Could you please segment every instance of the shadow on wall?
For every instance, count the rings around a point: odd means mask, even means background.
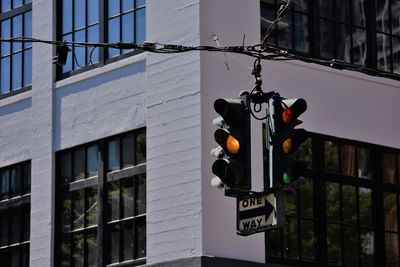
[[[14,113],[20,112],[24,110],[29,109],[32,107],[32,99],[30,98],[28,99],[26,99],[13,103],[0,108],[0,118],[5,116],[10,115]]]

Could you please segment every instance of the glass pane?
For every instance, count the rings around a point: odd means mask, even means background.
[[[85,177],[85,150],[83,148],[76,150],[74,153],[74,172],[73,181],[75,181],[86,178]]]
[[[400,38],[392,37],[393,47],[394,52],[393,53],[393,72],[397,74],[400,74]],[[397,29],[400,29],[400,24],[398,28],[397,26]]]
[[[357,216],[356,195],[356,188],[353,186],[342,185],[343,203],[343,214],[342,212],[343,220],[344,222],[349,223],[356,224],[357,222]]]
[[[329,171],[338,172],[339,170],[339,164],[338,149],[338,145],[335,143],[328,141],[326,141],[325,144],[324,148],[325,162],[325,170]]]
[[[341,252],[341,229],[340,225],[332,224],[328,224],[327,227],[327,249],[328,263],[332,264],[339,265],[342,263]]]
[[[85,21],[86,13],[86,7],[85,0],[75,0],[74,3],[74,24],[75,22],[74,29],[76,30],[85,26],[86,25]]]
[[[23,166],[23,178],[24,190],[24,194],[30,193],[31,191],[31,165],[32,164],[28,163]]]
[[[20,210],[16,209],[15,209],[10,212],[11,217],[11,240],[10,244],[12,244],[19,243],[21,240],[21,214]]]
[[[117,18],[111,19],[108,22],[108,32],[109,42],[111,43],[120,42],[120,19],[118,16]],[[111,58],[114,57],[120,54],[120,50],[118,49],[113,49],[109,48],[108,50],[110,59]],[[113,0],[111,0],[109,1],[115,2],[117,2]]]
[[[130,260],[134,259],[134,234],[133,223],[132,221],[129,221],[122,223],[123,230],[122,235],[123,233],[123,246],[122,251],[123,249],[122,261]]]
[[[71,258],[70,259],[71,247],[71,240],[70,242],[71,235],[69,234],[65,235],[63,235],[61,239],[61,243],[60,248],[61,246],[60,252],[61,250],[60,256],[60,260],[59,260],[61,267],[67,267],[71,266],[70,262]]]
[[[71,71],[73,68],[73,58],[72,51],[69,51],[68,54],[66,63],[62,68],[64,73]],[[68,35],[63,36],[63,40],[70,41],[72,41],[72,34],[68,34]]]
[[[88,24],[90,25],[99,21],[99,0],[88,0]]]
[[[99,29],[98,25],[94,25],[94,26],[89,27],[87,31],[88,35],[88,42],[91,43],[98,43],[99,41]],[[87,62],[94,63],[97,63],[99,60],[99,48],[88,48],[87,57],[88,57]],[[91,62],[90,61],[91,58]]]
[[[71,180],[72,171],[71,158],[71,154],[69,153],[65,154],[64,153],[61,157],[60,163],[61,179],[59,182],[64,183],[69,183]]]
[[[309,138],[299,147],[298,152],[298,154],[296,158],[297,159],[303,161],[307,164],[307,168],[312,169],[312,142],[311,138]]]
[[[342,144],[341,147],[341,170],[342,174],[350,176],[354,176],[356,175],[355,164],[355,152],[356,150],[354,146]]]
[[[376,12],[376,26],[378,31],[383,32],[390,33],[390,29],[389,10],[389,0],[375,0]]]
[[[122,12],[124,13],[129,10],[133,9],[134,5],[134,0],[122,0]]]
[[[385,230],[387,231],[398,232],[398,218],[397,199],[397,195],[394,193],[384,193],[384,206],[385,226]]]
[[[133,180],[130,178],[121,181],[121,206],[123,214],[122,214],[121,218],[125,218],[129,217],[134,216],[134,195]]]
[[[135,28],[134,21],[134,15],[132,12],[122,16],[122,42],[128,43],[130,42],[134,42],[134,26]],[[132,50],[130,49],[127,50],[123,52],[126,52]]]
[[[75,68],[78,68],[85,67],[86,63],[86,49],[85,47],[81,47],[75,46],[74,49],[75,54],[74,63]],[[75,41],[78,42],[85,42],[86,38],[86,30],[84,29],[76,32],[75,33]]]
[[[145,5],[145,2],[147,1],[143,0],[136,0],[136,7],[139,7]],[[131,1],[133,1],[133,0],[129,0]],[[128,0],[126,0],[128,1],[130,1]]]
[[[3,12],[7,11],[11,9],[11,0],[2,0],[1,3],[1,12]]]
[[[314,204],[313,197],[313,181],[310,179],[306,179],[306,180],[305,184],[304,184],[299,187],[300,197],[299,199],[300,203],[300,216],[304,217],[313,218],[313,202]]]
[[[18,89],[22,87],[22,53],[17,53],[12,56],[12,90]]]
[[[23,218],[21,222],[22,222],[23,226],[22,236],[21,241],[28,241],[30,238],[30,207],[28,206],[26,206],[22,208],[23,214]]]
[[[361,255],[360,260],[361,258],[361,266],[366,267],[370,267],[374,266],[374,253],[375,249],[374,244],[374,232],[366,230],[361,230],[360,239]]]
[[[358,155],[357,159],[358,173],[358,177],[362,178],[366,178],[370,179],[371,177],[371,167],[370,150],[368,149],[363,148],[359,148],[357,149]]]
[[[78,191],[74,191],[72,194],[72,210],[73,208],[72,216],[73,214],[72,223],[72,228],[74,229],[83,228],[84,226],[84,207],[85,201],[84,194],[84,190],[80,190]]]
[[[335,183],[331,183],[327,182],[326,185],[326,205],[327,219],[331,221],[340,221],[340,197],[339,184]]]
[[[366,8],[364,0],[352,0],[352,19],[353,19],[352,23],[357,26],[362,27],[366,27],[366,14],[367,8]]]
[[[31,84],[32,82],[32,49],[29,49],[24,51],[24,65],[23,76],[24,74],[23,81],[23,86],[26,86]]]
[[[297,201],[297,189],[293,194],[289,195],[284,198],[284,203],[285,213],[286,215],[290,215],[297,216],[298,212]]]
[[[12,20],[9,19],[1,21],[1,37],[5,39],[10,38],[11,36],[11,21]],[[9,42],[1,42],[1,57],[10,53],[10,49],[11,43]]]
[[[349,17],[350,19],[350,9],[349,2],[351,1],[345,0],[337,0],[335,1],[336,13],[336,20],[341,22],[348,23],[350,22]]]
[[[139,44],[144,42],[146,38],[146,16],[145,9],[141,9],[136,11],[136,38],[135,43],[137,43]]]
[[[308,27],[309,29],[308,20],[308,16],[303,14],[297,13],[296,12],[295,19],[295,50],[307,53],[309,52],[309,38]]]
[[[134,146],[134,137],[133,135],[129,135],[129,136],[123,138],[122,141],[122,148],[123,168],[125,168],[133,166],[134,164],[135,147]]]
[[[10,57],[6,57],[6,58],[1,59],[1,92],[2,94],[7,93],[10,91],[10,68]]]
[[[346,62],[351,62],[351,42],[350,27],[344,24],[336,24],[336,58],[337,58]]]
[[[146,225],[144,220],[142,220],[137,222],[136,231],[137,243],[137,257],[140,258],[146,257]]]
[[[22,31],[23,27],[22,19],[23,15],[19,15],[12,18],[12,37],[22,37],[23,35]],[[12,45],[12,49],[14,52],[22,49],[22,43],[20,42],[13,42]]]
[[[22,0],[13,0],[13,8],[16,8],[22,5]]]
[[[392,34],[395,35],[399,36],[400,34],[400,30],[399,32],[400,26],[400,1],[398,0],[392,0],[391,2],[392,6],[391,10],[392,14]]]
[[[32,37],[32,12],[30,11],[25,13],[24,14],[24,36],[27,37]],[[28,42],[27,41],[24,45],[25,48],[31,47],[32,45],[32,43]]]
[[[96,176],[98,175],[98,149],[97,145],[93,145],[93,146],[87,148],[87,152],[86,169],[86,175],[87,177]]]
[[[352,35],[353,41],[352,53],[353,57],[353,63],[359,65],[365,66],[366,65],[367,55],[367,33],[365,29],[359,28],[354,28],[353,26],[353,37]]]
[[[118,0],[108,0],[108,17],[111,17],[120,14],[120,1]]]
[[[360,187],[359,190],[359,209],[360,215],[359,213],[360,219],[359,224],[363,226],[367,226],[371,227],[372,225],[372,190],[368,188],[364,188]]]
[[[377,55],[378,69],[384,71],[390,72],[391,70],[391,51],[390,38],[388,35],[382,34],[378,34],[376,35],[377,45]]]
[[[8,245],[8,218],[7,211],[3,211],[5,212],[0,213],[0,246],[3,246]]]
[[[386,266],[397,267],[399,266],[399,243],[398,234],[385,233],[385,242],[386,262]]]
[[[116,140],[110,141],[108,144],[108,161],[107,159],[108,165],[107,170],[110,171],[119,170],[120,168],[120,156],[119,141],[117,138]]]
[[[145,163],[146,161],[146,136],[144,131],[136,135],[136,164]]]
[[[266,250],[267,256],[271,256],[282,257],[281,252],[282,247],[281,240],[281,229],[279,228],[275,228],[275,229],[267,231],[266,234],[267,238],[266,245]]]
[[[343,241],[344,251],[344,257],[345,265],[348,266],[358,266],[358,253],[359,243],[358,239],[359,239],[358,233],[356,228],[350,227],[344,227],[344,235],[346,238],[344,243]]]
[[[298,259],[299,257],[299,252],[298,243],[299,241],[297,237],[298,231],[298,224],[296,219],[293,219],[287,218],[286,224],[284,227],[284,257],[287,258],[294,259]]]
[[[10,253],[10,267],[20,267],[20,260],[19,247],[14,247],[9,249]]]
[[[25,244],[21,246],[21,263],[20,267],[29,267],[29,255],[30,253],[29,248],[29,244]]]
[[[301,223],[301,247],[300,245],[301,250],[301,254],[303,259],[313,260],[315,257],[315,250],[314,245],[315,241],[314,224],[312,221],[308,221],[302,220]]]
[[[97,187],[87,188],[86,191],[87,204],[86,207],[86,226],[98,225],[97,224],[98,204],[98,192]]]
[[[63,233],[71,231],[71,193],[67,192],[66,192],[63,194],[62,205],[61,220],[62,230]]]
[[[333,43],[335,43],[334,36],[332,33],[334,32],[334,24],[333,22],[321,19],[320,22],[320,38],[321,42],[320,45],[320,49],[321,57],[330,59],[335,57],[334,48]]]
[[[119,202],[120,196],[119,182],[118,182],[107,183],[108,187],[108,191],[107,195],[108,203],[108,219],[109,221],[118,220],[120,217],[120,206]]]
[[[146,213],[146,175],[144,174],[140,175],[137,175],[136,178],[137,183],[136,186],[136,191],[137,189],[136,196],[137,196],[136,203],[136,210],[137,214],[142,214]]]
[[[72,13],[72,0],[63,0],[62,12],[62,32],[63,34],[68,33],[72,31],[72,20],[73,22]]]
[[[333,18],[333,9],[334,11],[333,4],[333,0],[319,0],[320,14],[321,17],[329,18]]]
[[[1,176],[1,193],[0,198],[1,200],[6,199],[8,198],[9,190],[9,171],[4,171]]]
[[[92,231],[88,233],[86,237],[87,255],[87,266],[91,267],[95,267],[98,266],[97,263],[97,232],[95,228],[95,231]]]
[[[280,30],[276,32],[278,35],[278,46],[284,47],[290,49],[292,49],[293,45],[292,34],[292,24],[293,26],[292,19],[292,15],[290,10],[287,15],[288,16],[283,17],[282,22],[283,27],[278,29]]]
[[[83,267],[84,265],[84,234],[82,233],[74,233],[72,237],[72,266],[77,267]]]
[[[120,261],[119,259],[119,255],[120,233],[120,228],[118,224],[110,225],[110,226],[107,228],[112,230],[109,233],[110,237],[109,246],[110,244],[109,257],[109,263],[116,263]]]
[[[300,11],[307,12],[308,10],[308,1],[306,0],[299,0],[294,2],[295,8],[296,11]]]
[[[396,184],[396,157],[394,154],[388,153],[383,153],[382,159],[383,161],[382,163],[383,167],[383,171],[382,175],[383,177],[383,181],[387,183]]]
[[[21,193],[21,171],[20,167],[16,167],[16,168],[11,169],[10,174],[10,197],[11,197],[22,194]]]

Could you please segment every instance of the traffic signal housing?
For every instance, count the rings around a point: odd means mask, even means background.
[[[248,94],[242,94],[239,98],[233,99],[217,99],[214,103],[214,109],[221,117],[216,118],[213,122],[218,128],[214,134],[215,141],[218,143],[219,147],[213,149],[211,154],[218,159],[212,164],[212,171],[217,177],[212,180],[212,184],[223,189],[226,196],[231,196],[235,197],[249,191],[251,187],[251,176],[250,121],[250,98]]]
[[[296,160],[297,149],[307,140],[307,132],[303,129],[295,129],[296,126],[302,123],[298,118],[308,108],[305,100],[300,98],[296,99],[284,99],[277,94],[272,99],[273,110],[272,114],[272,122],[273,126],[271,139],[272,143],[270,148],[273,152],[269,154],[272,156],[272,185],[269,187],[280,188],[295,185],[298,179],[303,176],[306,168],[306,163],[302,161]]]

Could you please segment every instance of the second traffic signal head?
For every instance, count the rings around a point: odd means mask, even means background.
[[[272,187],[283,187],[291,184],[303,175],[306,166],[305,162],[297,161],[295,157],[297,150],[305,141],[307,137],[307,132],[303,129],[296,129],[294,128],[302,122],[297,118],[308,108],[305,99],[284,99],[276,95],[273,100],[273,130],[273,151],[272,155],[273,173],[273,183]]]
[[[219,128],[215,131],[214,136],[215,140],[222,149],[221,156],[214,163],[212,167],[212,172],[219,177],[225,186],[225,194],[234,196],[236,190],[250,190],[251,186],[250,134],[250,113],[248,103],[249,103],[248,94],[235,99],[217,99],[214,104],[215,111],[222,116],[214,120],[214,124]]]

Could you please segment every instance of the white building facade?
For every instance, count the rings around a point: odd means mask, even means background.
[[[328,263],[341,266],[354,256],[354,266],[395,266],[391,262],[399,263],[399,235],[398,218],[400,167],[400,119],[397,115],[400,101],[400,81],[395,79],[375,77],[360,73],[296,61],[262,61],[263,92],[274,90],[287,98],[305,98],[309,107],[302,117],[304,128],[312,133],[312,166],[310,172],[313,208],[309,216],[302,212],[301,192],[298,198],[297,214],[290,217],[298,223],[282,231],[279,245],[268,241],[277,240],[260,233],[246,237],[236,236],[236,201],[210,186],[212,158],[209,151],[215,146],[213,119],[217,116],[212,105],[217,98],[235,98],[243,90],[251,91],[255,78],[251,75],[254,59],[241,55],[231,55],[218,52],[192,52],[163,55],[151,52],[73,48],[64,67],[51,64],[57,47],[40,42],[7,48],[2,41],[0,117],[0,164],[1,182],[0,257],[5,266],[132,266],[144,264],[152,266],[262,266],[296,266],[305,262],[318,266]],[[88,42],[137,42],[150,41],[194,46],[241,45],[245,34],[245,45],[260,43],[260,0],[130,0],[101,1],[85,0],[36,0],[14,1],[2,3],[1,24],[2,38],[18,37],[18,26],[24,35],[44,40],[68,40]],[[263,156],[262,123],[252,119],[252,190],[261,191],[263,186]],[[347,170],[329,180],[328,162],[318,163],[318,153],[332,144],[338,167]],[[339,219],[330,221],[329,207],[336,207],[325,197],[333,183],[337,184]],[[343,197],[349,188],[354,191],[354,221],[347,224],[345,209],[348,199]],[[363,225],[364,204],[361,195],[368,191],[370,216]],[[345,245],[346,230],[357,232],[353,248]],[[358,162],[347,169],[343,166],[350,158]],[[336,230],[341,234],[339,241],[332,240]],[[342,144],[353,146],[353,153],[345,149]],[[394,29],[388,36],[397,41]],[[392,227],[388,225],[390,216],[394,216]],[[364,160],[371,166],[361,169]],[[390,70],[395,73],[396,58]],[[303,244],[300,240],[308,240],[312,245]],[[323,194],[317,197],[319,185]],[[286,238],[291,233],[299,238]],[[385,179],[384,171],[392,171]],[[372,237],[372,241],[365,241],[365,236]],[[302,231],[306,224],[312,229]],[[274,247],[282,252],[272,253]]]

